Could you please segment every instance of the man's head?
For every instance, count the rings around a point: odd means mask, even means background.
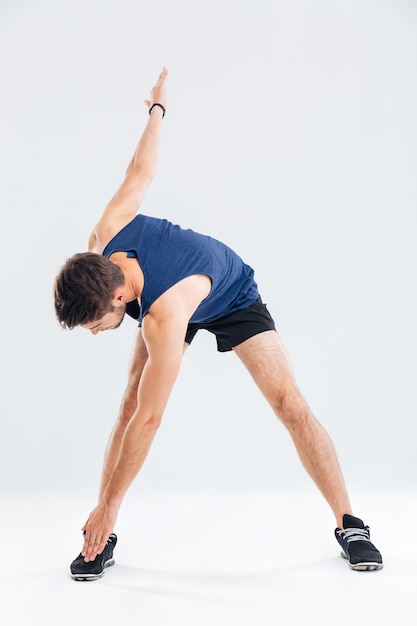
[[[85,326],[93,332],[119,326],[124,316],[126,306],[123,293],[124,279],[123,273],[119,267],[108,259],[98,254],[89,252],[76,254],[66,261],[56,279],[54,289],[55,310],[58,320],[62,327],[72,329],[77,326]]]

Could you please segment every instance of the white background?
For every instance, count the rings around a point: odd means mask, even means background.
[[[7,498],[69,493],[86,497],[79,524],[94,504],[105,444],[121,400],[135,323],[127,319],[119,331],[94,337],[83,330],[62,331],[53,316],[52,280],[67,257],[85,249],[90,230],[121,181],[148,115],[143,102],[163,65],[169,68],[169,103],[164,125],[158,174],[141,210],[222,239],[255,268],[257,281],[290,354],[301,389],[334,440],[353,499],[363,504],[357,515],[370,516],[373,501],[358,494],[382,494],[391,510],[389,494],[401,492],[411,499],[416,496],[416,329],[417,87],[417,5],[410,0],[280,0],[191,2],[107,0],[2,1],[0,8],[1,106],[0,128],[1,214],[1,412],[0,467],[1,493]],[[234,355],[217,355],[213,338],[200,333],[186,356],[179,379],[146,465],[131,489],[130,495],[167,493],[307,493],[320,508],[324,506],[300,466],[290,440]],[[325,507],[318,510],[325,533],[334,523]]]

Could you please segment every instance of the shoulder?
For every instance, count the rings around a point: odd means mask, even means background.
[[[101,254],[111,239],[125,227],[128,223],[132,221],[132,216],[125,216],[122,218],[109,220],[104,217],[97,223],[90,235],[88,242],[88,250],[95,253]]]
[[[199,274],[195,274],[182,279],[171,287],[156,299],[149,308],[149,312],[145,315],[144,320],[149,316],[149,320],[153,320],[155,324],[169,319],[177,318],[188,323],[193,314],[201,303],[210,293],[212,284],[210,279],[207,275]]]

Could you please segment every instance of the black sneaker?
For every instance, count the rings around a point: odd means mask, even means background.
[[[96,556],[94,560],[89,562],[85,562],[84,558],[80,552],[79,556],[71,563],[70,570],[72,579],[78,581],[88,581],[100,579],[104,574],[104,570],[115,563],[113,556],[113,551],[117,542],[117,537],[115,534],[111,534],[108,539],[105,547],[102,553]]]
[[[345,514],[343,518],[343,529],[336,528],[335,533],[336,538],[343,550],[341,556],[349,561],[349,567],[354,570],[363,571],[377,570],[382,569],[383,565],[382,557],[380,553],[370,540],[370,536],[369,527],[364,525],[361,519]]]

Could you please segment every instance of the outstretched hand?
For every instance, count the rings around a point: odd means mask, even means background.
[[[85,531],[84,543],[82,552],[85,562],[92,561],[103,551],[108,539],[109,535],[113,532],[115,523],[117,518],[118,511],[118,507],[110,507],[100,503],[90,514],[87,521],[84,525],[81,530]]]
[[[164,67],[155,85],[151,90],[150,100],[145,100],[145,105],[149,108],[155,103],[162,104],[165,108],[167,103],[166,87],[166,83],[168,75],[168,71],[166,67]]]

